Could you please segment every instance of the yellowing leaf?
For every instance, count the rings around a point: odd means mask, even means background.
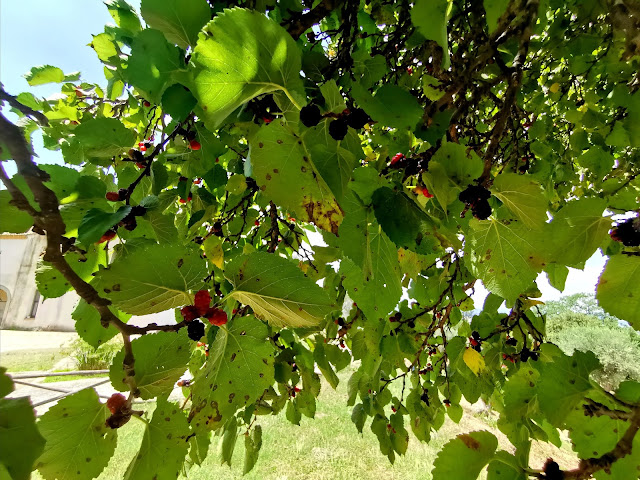
[[[216,266],[221,269],[223,268],[224,253],[222,246],[222,238],[215,236],[210,236],[204,241],[203,246],[205,254],[208,260]]]
[[[541,300],[529,299],[528,298],[522,300],[522,304],[525,310],[526,309],[533,307],[531,306],[540,305],[544,305],[544,302],[540,301]]]
[[[559,91],[560,87],[559,83],[556,82],[550,86],[549,91],[552,93],[556,93]]]
[[[467,348],[463,355],[463,360],[467,366],[471,369],[476,376],[480,373],[479,372],[485,368],[485,363],[484,359],[480,353],[473,349]]]

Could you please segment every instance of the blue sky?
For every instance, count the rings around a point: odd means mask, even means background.
[[[39,96],[47,96],[59,91],[59,85],[53,84],[30,88],[22,76],[34,66],[48,64],[59,67],[66,73],[81,71],[82,80],[104,85],[103,67],[89,45],[93,36],[102,32],[105,24],[113,21],[102,1],[96,0],[5,0],[0,3],[0,80],[7,91],[13,94],[28,90]],[[599,275],[604,265],[604,258],[598,251],[587,263],[584,271],[571,269],[566,285],[565,295],[581,292],[593,293]],[[37,136],[34,140],[34,148],[43,163],[61,162],[61,154],[43,149],[41,141]],[[542,274],[537,280],[545,300],[557,299],[561,294],[546,282],[546,275]],[[477,302],[487,294],[479,290],[476,295]],[[139,0],[128,2],[139,9]]]

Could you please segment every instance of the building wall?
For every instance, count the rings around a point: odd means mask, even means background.
[[[70,317],[79,299],[78,295],[73,290],[58,298],[42,299],[38,293],[35,281],[35,273],[38,262],[45,249],[46,242],[44,237],[33,233],[26,234],[0,234],[0,328],[9,328],[35,330],[74,331],[76,322]],[[170,310],[157,314],[132,317],[129,323],[140,326],[155,322],[159,324],[175,324],[174,310]]]
[[[3,310],[0,324],[2,328],[13,328],[35,330],[47,330],[70,331],[74,329],[74,324],[71,315],[78,298],[74,292],[70,292],[59,298],[53,299],[42,299],[38,293],[35,281],[35,271],[39,260],[45,248],[45,240],[43,236],[31,234],[0,234],[0,286],[7,298]]]

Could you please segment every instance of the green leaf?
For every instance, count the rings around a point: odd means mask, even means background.
[[[274,121],[268,125],[261,127],[255,137],[250,140],[250,156],[253,168],[253,176],[261,190],[261,195],[293,213],[301,220],[311,222],[325,230],[336,233],[343,216],[341,209],[331,191],[315,165],[312,157],[301,138],[294,133],[281,121]]]
[[[449,177],[456,181],[461,188],[465,188],[474,179],[481,175],[483,168],[483,162],[472,150],[468,155],[467,148],[462,145],[451,142],[444,142],[431,159],[441,164]],[[431,168],[431,161],[429,166]]]
[[[262,427],[259,425],[255,425],[249,435],[245,435],[245,455],[243,471],[243,475],[245,475],[251,471],[257,462],[262,444]]]
[[[79,336],[92,347],[96,348],[108,341],[120,332],[111,324],[105,329],[100,322],[100,316],[97,310],[82,299],[81,299],[71,315],[75,322],[75,329]],[[129,320],[131,316],[118,311],[113,308],[109,309],[122,321],[125,323]]]
[[[494,435],[486,431],[477,431],[466,434],[461,434],[446,444],[439,453],[434,463],[434,469],[432,473],[434,480],[469,480],[477,478],[483,468],[494,456],[498,443]]]
[[[497,23],[499,19],[505,12],[510,2],[509,0],[484,0],[483,2],[486,15],[486,19],[488,30],[490,34],[494,32],[497,27]]]
[[[547,220],[547,207],[548,203],[544,196],[539,184],[526,176],[509,173],[503,173],[495,179],[492,190],[492,194],[502,201],[515,217],[528,227],[533,229],[541,227]]]
[[[238,438],[238,426],[236,418],[232,417],[229,421],[224,428],[224,432],[222,441],[221,458],[221,464],[225,464],[231,466],[231,462],[237,438]]]
[[[219,329],[214,341],[209,350],[209,356],[203,368],[196,373],[192,390],[192,409],[189,416],[189,420],[194,430],[217,429],[232,417],[241,408],[254,402],[274,381],[274,370],[273,365],[274,347],[267,339],[268,330],[265,324],[251,316],[244,316],[233,320]]]
[[[191,60],[194,65],[192,91],[202,109],[202,118],[214,131],[230,113],[256,96],[280,90],[284,92],[295,107],[299,109],[306,103],[303,85],[300,77],[301,61],[298,47],[290,35],[276,22],[259,12],[238,8],[234,8],[217,15],[206,27],[198,42]]]
[[[76,141],[81,145],[86,155],[97,157],[112,157],[126,152],[133,146],[135,139],[135,133],[124,126],[122,122],[114,118],[106,118],[92,118],[83,122],[75,128],[74,132]]]
[[[242,303],[251,306],[257,316],[276,326],[308,327],[319,324],[329,312],[335,308],[327,294],[290,261],[266,252],[256,252],[248,255],[239,257],[225,266],[225,274],[234,287],[230,296]]]
[[[83,218],[78,228],[78,240],[85,245],[90,245],[98,242],[105,232],[115,226],[127,216],[131,211],[132,207],[127,205],[119,208],[117,212],[108,212],[98,209],[90,209]]]
[[[10,376],[6,375],[7,370],[8,369],[4,367],[0,367],[0,399],[3,398],[14,390],[14,385],[13,381]]]
[[[487,480],[527,480],[527,475],[518,465],[518,461],[516,457],[504,451],[498,451],[495,456],[495,459],[490,462],[487,471]]]
[[[577,160],[579,165],[592,171],[597,177],[601,177],[610,171],[614,164],[614,157],[609,153],[605,151],[600,147],[596,145],[591,147],[588,151],[582,154]]]
[[[25,74],[24,76],[30,86],[34,86],[52,83],[59,83],[64,81],[65,77],[64,73],[60,68],[49,65],[44,65],[31,68],[29,73]]]
[[[494,219],[483,221],[472,219],[470,223],[470,231],[466,238],[465,245],[465,254],[470,260],[469,266],[472,273],[482,280],[486,288],[491,292],[504,298],[509,302],[513,302],[520,294],[524,292],[535,279],[544,261],[541,255],[539,246],[535,243],[538,238],[539,234],[526,228],[517,221],[503,222]]]
[[[565,418],[576,404],[584,397],[585,393],[592,388],[589,378],[590,373],[600,367],[599,361],[592,352],[585,352],[575,351],[572,356],[566,356],[557,346],[550,344],[545,344],[541,349],[543,359],[539,362],[540,380],[538,384],[538,400],[541,410],[551,424],[557,427],[561,426]]]
[[[162,31],[169,41],[183,48],[195,45],[198,38],[198,33],[211,18],[211,10],[206,0],[141,0],[141,13],[146,23],[152,28]]]
[[[186,87],[180,84],[175,84],[168,87],[164,92],[161,99],[163,111],[170,115],[174,119],[178,121],[183,121],[193,109],[196,105],[197,101]]]
[[[191,303],[193,299],[189,291],[198,290],[207,274],[206,265],[197,250],[171,245],[152,245],[132,250],[119,257],[106,269],[99,272],[94,283],[99,292],[107,297],[123,312],[135,315],[143,315],[160,312]]]
[[[447,34],[447,11],[450,3],[446,0],[417,0],[411,10],[411,20],[418,30],[426,39],[436,41],[443,50],[443,68],[448,69],[450,64]]]
[[[185,372],[190,358],[190,344],[185,327],[178,332],[160,332],[153,334],[148,334],[132,341],[131,346],[135,360],[135,380],[142,399],[149,399],[170,394],[175,384]],[[129,386],[125,381],[126,375],[123,365],[125,353],[122,349],[114,358],[111,365],[109,375],[114,389],[124,392],[129,390]]]
[[[38,290],[44,298],[55,298],[60,297],[73,288],[62,274],[48,262],[40,261],[37,266],[35,277],[36,283]],[[89,281],[92,277],[92,273],[98,268],[98,265],[103,264],[106,260],[105,252],[98,247],[91,245],[85,255],[77,251],[68,252],[64,257],[66,261],[77,275],[85,281]]]
[[[152,418],[146,425],[139,452],[134,457],[124,475],[124,479],[139,480],[175,480],[180,474],[187,452],[188,447],[187,438],[190,432],[185,413],[178,405],[167,401],[165,397],[159,397]]]
[[[34,463],[44,449],[45,440],[39,432],[36,426],[34,410],[30,400],[26,397],[8,399],[0,398],[0,468],[4,467],[10,476],[8,479],[15,480],[28,480],[31,476],[31,472],[34,468]],[[4,397],[8,393],[7,388],[6,381],[12,382],[5,374],[4,367],[0,372],[0,397]]]
[[[356,301],[359,307],[364,311],[367,318],[381,318],[395,308],[402,294],[401,279],[402,275],[399,264],[397,248],[384,232],[376,220],[372,209],[357,206],[358,200],[351,197],[357,207],[351,208],[340,227],[338,242],[344,253],[353,263],[346,261],[341,265],[341,272],[345,275],[344,286],[349,296]]]
[[[635,256],[617,255],[609,258],[598,281],[596,295],[599,304],[607,313],[629,322],[635,329],[640,330],[640,257]]]
[[[610,218],[602,216],[607,201],[593,197],[579,199],[568,203],[556,214],[550,225],[550,231],[547,236],[551,241],[552,257],[558,262],[564,265],[582,268],[582,263],[589,259],[606,238],[611,222]]]
[[[310,151],[313,164],[334,195],[339,204],[342,202],[345,195],[348,191],[347,187],[353,171],[358,162],[355,156],[349,151],[339,146],[339,142],[335,141],[329,136],[327,128],[329,121],[325,120],[315,127],[307,131],[303,137],[306,145],[311,145]]]
[[[620,383],[615,395],[619,399],[626,402],[635,404],[640,403],[640,383],[634,381],[628,380]]]
[[[357,167],[352,173],[353,178],[349,183],[349,188],[355,192],[364,205],[370,205],[372,201],[372,195],[377,189],[383,186],[388,186],[387,181],[382,177],[376,169],[369,167]]]
[[[608,453],[613,450],[618,442],[624,435],[628,427],[627,421],[614,419],[605,416],[586,416],[585,411],[582,404],[578,404],[568,416],[566,420],[566,426],[573,445],[573,450],[577,453],[580,458],[589,458],[600,457]]]
[[[353,83],[351,93],[353,97],[372,119],[382,125],[405,130],[415,128],[418,123],[422,118],[423,110],[416,98],[403,88],[392,84],[386,84],[377,90],[374,97],[363,87],[358,83]]]
[[[375,191],[372,197],[375,215],[384,232],[398,246],[422,254],[434,253],[437,249],[439,244],[433,233],[433,226],[431,220],[421,208],[403,192],[397,192],[388,187],[382,187]]]
[[[168,43],[160,31],[152,29],[146,29],[135,36],[131,49],[131,52],[125,72],[125,80],[142,93],[146,99],[154,103],[160,103],[164,91],[172,83],[172,73],[180,69],[184,64],[180,58],[182,54],[178,48]]]
[[[105,3],[110,14],[118,26],[126,30],[133,32],[138,32],[141,28],[139,19],[135,11],[125,0],[109,0]]]
[[[44,453],[39,457],[36,466],[42,476],[48,480],[56,479],[61,480],[82,478],[91,479],[97,477],[107,465],[115,450],[117,434],[104,424],[111,414],[104,404],[100,403],[97,393],[94,389],[84,389],[61,400],[47,411],[39,420],[37,425],[46,442]]]
[[[3,213],[0,216],[0,232],[13,233],[23,233],[29,230],[33,224],[33,218],[27,213],[14,206],[9,204],[12,198],[10,193],[6,190],[0,190],[0,211]]]

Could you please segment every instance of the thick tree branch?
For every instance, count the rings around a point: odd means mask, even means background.
[[[0,101],[6,101],[9,105],[18,110],[24,114],[33,118],[39,123],[44,126],[49,126],[48,120],[46,116],[40,112],[34,110],[29,107],[22,104],[17,100],[17,98],[7,93],[4,89],[0,87]]]

